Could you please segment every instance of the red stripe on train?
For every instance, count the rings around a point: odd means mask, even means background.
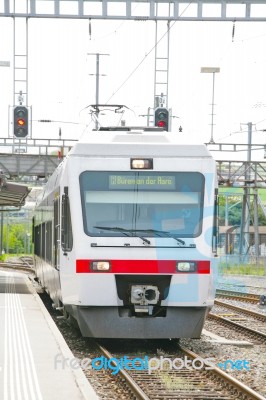
[[[90,267],[90,263],[98,260],[76,260],[76,273],[106,273],[129,274],[172,274],[176,273],[181,274],[188,273],[186,272],[176,272],[176,260],[103,260],[105,261],[109,261],[111,265],[111,269],[108,271],[91,271]],[[193,273],[204,274],[210,274],[210,261],[203,260],[201,261],[197,261],[197,271]]]

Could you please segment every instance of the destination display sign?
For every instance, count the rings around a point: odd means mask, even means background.
[[[163,175],[143,175],[139,176],[125,175],[121,175],[115,174],[117,175],[109,175],[109,189],[122,189],[127,190],[136,189],[136,185],[139,189],[148,190],[153,189],[166,190],[175,189],[175,176]]]

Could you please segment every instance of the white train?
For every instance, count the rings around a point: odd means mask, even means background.
[[[65,314],[76,321],[84,336],[103,338],[200,338],[205,318],[214,301],[214,276],[216,249],[216,204],[217,190],[216,165],[205,145],[179,144],[179,134],[150,129],[134,129],[118,128],[87,132],[72,149],[50,178],[37,207],[34,219],[34,233],[36,274],[57,307],[63,309]]]

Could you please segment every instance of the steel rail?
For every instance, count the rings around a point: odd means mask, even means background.
[[[6,269],[10,269],[20,271],[34,272],[34,268],[28,264],[19,263],[5,262],[0,262],[0,268]]]
[[[266,334],[260,331],[255,330],[251,328],[244,326],[235,321],[233,321],[227,318],[211,313],[209,313],[208,316],[208,318],[213,319],[224,322],[227,324],[233,325],[234,327],[239,328],[240,328],[247,331],[253,335],[259,336],[261,338],[265,340],[266,340]]]
[[[259,313],[255,311],[250,310],[234,305],[218,300],[215,300],[214,303],[215,304],[219,306],[231,309],[256,318],[261,320],[266,321],[266,314]]]
[[[228,374],[220,369],[216,367],[214,367],[210,372],[215,374],[232,385],[238,390],[247,395],[253,400],[265,400],[265,397],[261,395],[252,389]],[[192,351],[181,346],[180,347],[181,351],[182,351],[193,359],[200,358],[204,361],[203,358],[198,355]]]
[[[140,387],[131,377],[125,370],[121,369],[120,369],[118,373],[121,377],[125,379],[126,382],[136,397],[140,400],[150,400],[150,399],[143,391]],[[101,352],[105,355],[104,356],[110,360],[114,357],[109,353],[107,349],[97,343],[96,343]],[[112,359],[111,363],[116,366],[117,366],[116,362]]]
[[[251,400],[265,400],[265,397],[261,395],[243,383],[231,376],[227,373],[216,367],[214,367],[207,372],[214,374],[220,378],[227,383],[228,383],[240,392],[245,395]],[[135,396],[136,395],[138,399],[143,400],[151,400],[142,390],[130,376],[128,373],[123,370],[119,371],[120,376],[124,378]],[[194,359],[200,358],[204,362],[203,358],[194,352],[182,346],[179,346],[179,349],[186,355]],[[113,357],[111,353],[109,353],[107,349],[97,343],[99,350],[103,353],[105,357],[111,360]],[[116,365],[116,361],[112,360],[113,365]],[[206,366],[209,365],[205,362]]]
[[[257,304],[259,301],[260,295],[245,293],[238,292],[222,289],[217,289],[216,292],[216,296],[225,298],[229,298],[233,300],[237,300],[249,302],[255,304]]]

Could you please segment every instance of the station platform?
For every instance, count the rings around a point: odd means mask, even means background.
[[[86,378],[82,369],[72,368],[66,363],[64,367],[59,367],[55,361],[56,357],[72,360],[74,356],[39,297],[27,274],[11,271],[4,271],[0,270],[0,325],[1,329],[0,350],[0,400],[7,400],[99,400],[93,389]]]

